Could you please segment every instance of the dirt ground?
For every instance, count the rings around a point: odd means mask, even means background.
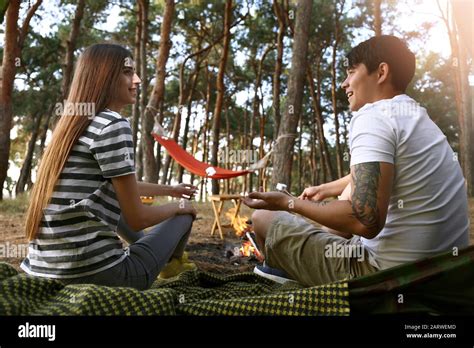
[[[193,228],[188,243],[187,250],[189,254],[189,259],[197,265],[200,269],[223,274],[229,274],[249,271],[253,271],[254,266],[259,263],[255,257],[234,257],[232,252],[235,247],[240,247],[242,242],[235,232],[233,228],[224,228],[224,240],[221,240],[218,231],[211,237],[211,229],[214,219],[211,203],[196,203],[196,207],[198,211],[198,218],[193,224]],[[12,212],[11,206],[6,212],[0,205],[0,244],[7,245],[10,251],[10,256],[15,256],[13,245],[19,246],[15,250],[19,251],[27,248],[26,238],[24,234],[24,212]],[[6,254],[0,250],[0,261],[4,261],[9,263],[19,270],[22,271],[19,267],[23,256],[15,257],[2,257]],[[246,207],[242,207],[239,215],[243,218],[251,216],[251,210]],[[223,211],[221,218],[222,224],[230,221]],[[231,208],[231,203],[227,202],[224,208]]]
[[[210,203],[195,203],[199,213],[198,218],[193,225],[193,230],[187,248],[190,260],[196,263],[200,269],[223,274],[229,274],[247,271],[251,271],[258,262],[255,258],[237,257],[229,257],[234,247],[241,245],[241,240],[235,235],[235,231],[231,228],[225,228],[225,239],[221,240],[217,231],[212,237],[210,232],[213,221],[213,215]],[[20,208],[21,212],[12,211],[11,206],[8,210],[0,206],[0,245],[9,245],[11,251],[13,245],[26,247],[26,239],[24,235],[24,207]],[[470,211],[470,238],[471,244],[474,244],[474,198],[469,201]],[[5,261],[13,265],[18,269],[23,256],[5,258],[4,252],[0,257],[0,261]],[[241,217],[251,217],[251,210],[244,206],[241,210]],[[223,222],[229,221],[223,212],[222,217]],[[227,203],[226,208],[230,208],[230,203]],[[22,250],[18,248],[15,250]]]

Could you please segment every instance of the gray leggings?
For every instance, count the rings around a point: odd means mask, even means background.
[[[121,218],[118,225],[117,230],[118,235],[129,243],[129,255],[120,263],[110,268],[95,274],[85,277],[61,280],[67,284],[71,284],[86,283],[109,286],[130,287],[142,290],[149,289],[165,265],[173,257],[181,257],[184,251],[190,233],[193,220],[192,215],[178,215],[164,221],[153,227],[149,232],[145,233],[143,231],[135,232]]]

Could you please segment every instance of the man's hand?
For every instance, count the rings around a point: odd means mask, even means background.
[[[251,192],[247,197],[243,198],[243,203],[249,207],[255,209],[260,209],[271,210],[275,211],[280,210],[289,211],[292,207],[292,201],[294,202],[295,197],[288,196],[287,194],[279,192]]]
[[[182,198],[189,199],[193,198],[196,193],[198,188],[195,186],[188,184],[181,183],[181,184],[171,186],[172,190],[170,196],[178,198]]]

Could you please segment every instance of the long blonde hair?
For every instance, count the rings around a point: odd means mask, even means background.
[[[43,214],[43,210],[49,203],[57,181],[68,158],[71,150],[81,135],[90,123],[93,115],[78,114],[79,109],[73,106],[90,103],[97,114],[109,105],[117,91],[118,81],[123,68],[125,59],[132,58],[131,53],[122,46],[114,44],[97,44],[86,48],[79,58],[77,63],[67,99],[64,103],[64,110],[53,132],[51,142],[45,151],[37,173],[37,179],[33,187],[26,217],[26,235],[30,241],[36,237]]]

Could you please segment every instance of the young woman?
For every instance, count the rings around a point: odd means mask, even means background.
[[[110,286],[123,286],[145,289],[149,288],[163,269],[167,275],[196,267],[187,261],[183,253],[197,211],[188,200],[157,206],[144,206],[139,196],[169,195],[174,197],[193,196],[196,190],[195,186],[185,185],[168,186],[137,182],[135,177],[134,150],[130,125],[119,113],[122,108],[136,102],[136,91],[141,81],[135,73],[131,53],[121,46],[112,44],[97,44],[87,48],[79,58],[64,111],[53,133],[52,139],[41,161],[26,218],[26,231],[30,242],[28,255],[20,267],[28,273],[35,276],[59,279],[67,283],[91,283]],[[130,245],[125,250],[118,236],[126,240]],[[91,110],[90,104],[95,111],[87,115],[83,110]],[[149,232],[143,233],[143,228],[154,226]]]

